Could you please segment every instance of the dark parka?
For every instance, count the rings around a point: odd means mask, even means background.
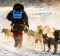
[[[8,20],[12,22],[12,26],[14,23],[14,27],[17,27],[15,25],[25,24],[28,28],[29,27],[27,14],[26,14],[24,10],[24,6],[22,5],[17,3],[17,4],[14,5],[13,10],[8,13],[7,18]],[[16,10],[23,10],[22,17],[22,19],[13,19],[13,12],[14,8]],[[20,29],[22,28],[21,26]]]

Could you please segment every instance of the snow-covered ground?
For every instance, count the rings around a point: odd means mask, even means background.
[[[0,7],[0,56],[60,56],[60,45],[58,45],[58,50],[56,55],[52,55],[50,54],[54,51],[48,52],[43,52],[39,46],[39,44],[36,48],[33,46],[31,46],[31,42],[33,41],[29,42],[28,42],[27,38],[24,33],[23,37],[23,45],[22,49],[15,48],[14,45],[14,41],[12,37],[6,38],[8,37],[5,37],[4,33],[1,33],[2,28],[4,28],[11,29],[10,25],[11,21],[10,23],[7,19],[6,21],[6,17],[9,11],[12,10],[12,7]],[[28,21],[29,19],[29,28],[33,30],[37,30],[36,29],[38,25],[43,25],[41,26],[47,25],[51,27],[51,28],[55,27],[53,28],[60,29],[60,25],[59,27],[60,23],[60,12],[59,8],[51,6],[39,7],[41,8],[38,7],[33,6],[25,8],[25,10],[29,18]]]

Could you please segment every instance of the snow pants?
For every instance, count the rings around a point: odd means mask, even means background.
[[[22,31],[16,31],[14,32],[13,33],[13,37],[15,41],[14,47],[17,47],[19,45],[17,44],[22,45],[22,35],[23,35]]]

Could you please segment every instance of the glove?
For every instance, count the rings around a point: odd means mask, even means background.
[[[29,25],[25,25],[28,27],[29,29]]]
[[[13,26],[13,23],[12,23],[9,25]]]
[[[24,32],[27,33],[29,29],[27,26],[26,27],[25,25]]]

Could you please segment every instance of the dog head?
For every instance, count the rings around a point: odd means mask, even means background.
[[[34,36],[35,32],[36,31],[30,30],[28,31],[28,35]]]
[[[1,32],[2,33],[5,31],[4,28],[3,28]]]
[[[48,38],[47,34],[43,34],[43,38]]]

